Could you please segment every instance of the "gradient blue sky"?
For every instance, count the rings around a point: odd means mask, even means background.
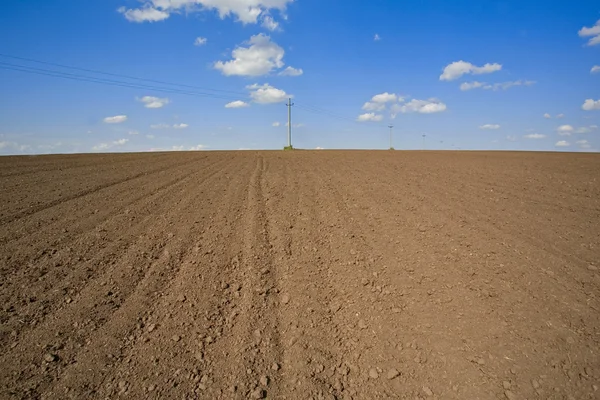
[[[30,0],[6,3],[0,18],[0,154],[135,151],[189,149],[280,149],[286,144],[286,95],[294,96],[294,146],[301,148],[387,148],[390,123],[394,124],[394,146],[398,149],[421,149],[424,133],[426,148],[461,149],[592,151],[600,150],[600,66],[600,28],[600,4],[596,1],[515,1],[445,0],[413,1],[293,0],[75,0],[53,1]],[[142,89],[65,79],[13,70],[25,66],[47,74],[52,71],[152,86]],[[186,88],[102,75],[6,57],[13,56],[93,70],[198,87]],[[225,108],[226,103],[244,101],[245,108]],[[280,76],[287,67],[294,68],[298,76]],[[202,45],[194,45],[198,37],[207,39]],[[473,82],[479,82],[470,90],[460,90]],[[169,88],[173,93],[161,93],[158,88]],[[168,100],[153,101],[145,96]]]

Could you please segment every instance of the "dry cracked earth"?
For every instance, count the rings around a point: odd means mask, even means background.
[[[0,399],[501,399],[600,399],[600,155],[584,154],[451,152],[218,152],[0,157]]]

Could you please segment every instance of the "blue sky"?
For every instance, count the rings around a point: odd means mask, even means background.
[[[600,142],[600,4],[596,1],[516,1],[444,0],[415,1],[263,0],[156,0],[50,1],[8,2],[0,15],[0,129],[0,154],[11,154],[210,149],[280,149],[286,144],[287,96],[293,96],[294,146],[301,148],[386,148],[389,144],[389,124],[393,124],[395,149],[421,149],[424,135],[426,149],[457,149],[599,151]],[[135,80],[129,77],[160,81],[164,83]],[[67,69],[56,64],[88,70]],[[113,74],[103,76],[89,70]]]

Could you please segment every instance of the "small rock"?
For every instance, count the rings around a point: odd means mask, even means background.
[[[264,399],[266,396],[266,391],[262,389],[258,388],[251,393],[251,398],[254,399]]]
[[[358,325],[359,329],[366,329],[368,327],[366,323],[363,319],[361,319],[358,321]]]
[[[277,371],[280,369],[280,365],[277,363],[273,363],[273,365],[271,367],[272,370]]]
[[[388,371],[387,376],[388,379],[391,380],[399,376],[400,374],[401,373],[394,368],[393,368]]]
[[[180,294],[177,299],[178,302],[185,302],[186,300],[186,296],[182,294]]]
[[[281,296],[281,303],[284,304],[288,304],[290,300],[290,295],[286,293]]]
[[[477,364],[481,365],[485,365],[485,360],[482,358],[481,358],[477,360]]]
[[[589,265],[587,268],[589,269],[587,270],[593,271],[597,271],[598,269],[599,268],[593,265]]]
[[[509,400],[515,400],[517,399],[516,395],[509,390],[505,390],[504,395],[505,393],[505,397]]]
[[[429,387],[425,386],[423,388],[423,392],[429,397],[433,396],[433,392]]]
[[[369,371],[369,377],[373,379],[376,379],[380,376],[375,368],[371,368]]]
[[[575,343],[575,339],[572,337],[568,337],[566,340],[567,343],[569,344],[573,344]]]
[[[123,393],[127,391],[128,386],[128,382],[123,380],[118,382],[118,386],[120,393]]]
[[[44,360],[49,363],[53,362],[58,361],[59,357],[55,354],[50,353],[46,353],[44,356]]]
[[[267,387],[270,381],[270,380],[268,376],[264,375],[262,375],[259,380],[261,385]]]
[[[152,332],[154,329],[155,331],[156,325],[157,324],[151,324],[147,327],[147,331],[150,332]]]
[[[532,380],[532,385],[534,389],[538,389],[540,386],[539,382],[536,380]]]
[[[361,279],[361,283],[363,286],[367,286],[369,284],[369,280],[367,278],[363,278]]]
[[[229,288],[229,284],[225,282],[222,282],[221,285],[221,289],[224,290],[228,288]]]
[[[502,384],[504,389],[507,390],[511,388],[511,383],[508,381],[503,381],[503,383]]]
[[[172,338],[173,341],[178,342],[181,340],[181,336],[177,335],[173,335]]]
[[[70,297],[67,297],[65,300],[66,303],[69,304],[73,301],[72,300]]]

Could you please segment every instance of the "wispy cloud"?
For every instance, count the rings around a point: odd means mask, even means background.
[[[116,115],[118,116],[107,117],[103,119],[104,123],[111,124],[117,124],[125,122],[128,118],[126,115]]]

